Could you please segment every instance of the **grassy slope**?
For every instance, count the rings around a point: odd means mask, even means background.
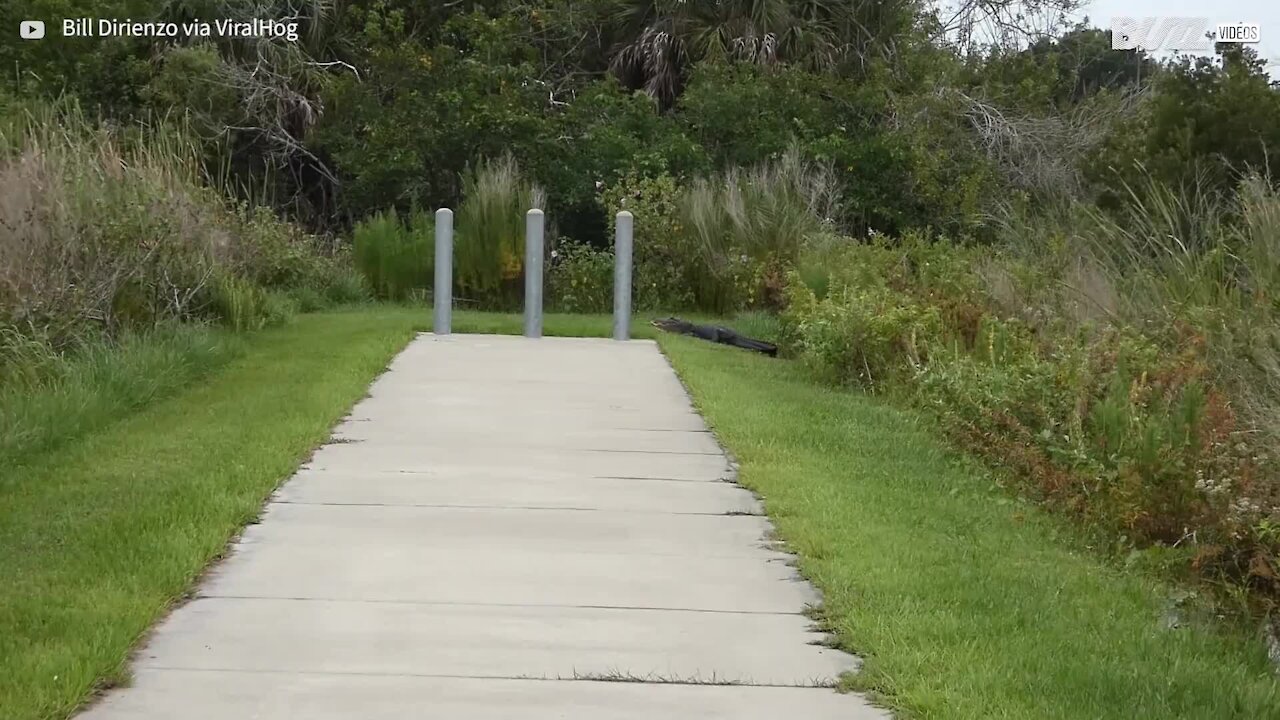
[[[850,684],[883,695],[889,704],[919,718],[1242,719],[1280,718],[1280,685],[1270,673],[1260,644],[1227,634],[1165,629],[1165,608],[1159,588],[1074,551],[1071,536],[1038,510],[1007,499],[981,471],[951,456],[918,418],[855,394],[828,390],[810,383],[797,366],[679,338],[663,338],[663,346],[722,441],[741,461],[741,482],[762,494],[780,533],[799,554],[802,570],[825,592],[825,617],[847,649],[866,654],[865,671]]]

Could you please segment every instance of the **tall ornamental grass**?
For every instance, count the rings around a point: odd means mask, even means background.
[[[465,173],[463,179],[463,198],[457,214],[454,255],[456,280],[463,297],[484,304],[500,304],[514,296],[512,288],[523,275],[524,267],[526,214],[531,208],[544,209],[545,197],[541,188],[524,178],[516,161],[509,155],[497,159],[481,161]]]
[[[684,237],[690,273],[701,307],[726,312],[741,304],[742,286],[751,284],[753,275],[771,264],[794,264],[806,240],[826,232],[837,213],[838,185],[830,169],[807,161],[794,147],[777,159],[749,168],[731,168],[718,175],[697,179],[685,190],[678,205],[679,228]]]

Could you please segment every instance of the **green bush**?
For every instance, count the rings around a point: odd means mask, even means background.
[[[268,291],[253,283],[233,275],[224,275],[216,279],[210,287],[207,312],[233,330],[239,332],[256,330],[288,321],[298,310],[297,305],[285,293]]]
[[[1083,162],[1085,172],[1101,191],[1100,203],[1112,209],[1122,209],[1132,198],[1133,189],[1146,190],[1148,177],[1167,187],[1202,183],[1216,192],[1229,192],[1246,173],[1267,171],[1280,149],[1280,94],[1275,93],[1273,73],[1269,76],[1265,62],[1247,45],[1223,45],[1220,57],[1183,55],[1154,76],[1148,100],[1130,112]]]
[[[570,240],[562,240],[553,252],[547,278],[551,305],[562,312],[577,313],[611,313],[613,306],[613,287],[614,257],[611,252],[595,249],[585,244]]]
[[[299,287],[313,284],[323,260],[312,245],[315,241],[293,226],[283,221],[269,207],[259,206],[250,208],[242,204],[230,218],[225,227],[226,231],[238,240],[231,247],[231,255],[228,259],[235,273],[262,287],[277,288]]]
[[[326,297],[317,289],[310,287],[300,287],[288,291],[284,294],[290,298],[299,313],[313,313],[330,307]]]
[[[858,287],[835,283],[820,301],[793,272],[784,323],[793,348],[820,376],[832,382],[857,385],[870,389],[886,388],[924,371],[943,336],[941,316],[937,309],[920,304],[909,297],[886,288]]]
[[[407,299],[416,291],[420,292],[432,286],[434,268],[434,223],[430,214],[418,211],[411,215],[407,227],[397,216],[394,210],[386,210],[356,225],[353,234],[353,259],[375,296],[381,299],[400,301]],[[347,278],[329,286],[339,288],[338,293],[350,292],[353,287]]]
[[[879,72],[856,82],[832,82],[830,76],[795,66],[761,67],[745,63],[702,63],[694,68],[675,114],[692,138],[710,154],[712,167],[753,167],[781,156],[794,145],[807,160],[830,164],[839,183],[838,225],[860,234],[872,228],[893,234],[933,227],[953,233],[974,228],[975,221],[999,195],[991,180],[987,160],[976,150],[963,115],[937,107],[931,96],[897,93]]]
[[[648,176],[633,173],[625,176],[618,183],[604,188],[600,201],[610,216],[610,234],[614,231],[615,214],[625,209],[634,215],[633,301],[637,308],[648,310],[678,310],[693,309],[696,305],[693,274],[695,261],[685,245],[677,207],[681,190],[675,178],[667,174]]]
[[[478,158],[496,158],[509,151],[522,160],[560,157],[550,140],[556,136],[547,113],[547,88],[534,80],[540,73],[533,60],[541,55],[527,40],[528,16],[507,15],[496,18],[470,7],[439,14],[422,7],[434,17],[416,21],[424,31],[422,35],[405,27],[404,10],[356,6],[347,12],[370,19],[344,29],[343,36],[355,37],[363,63],[360,75],[340,73],[325,90],[326,110],[307,142],[312,150],[331,159],[344,175],[343,204],[353,217],[365,218],[393,202],[402,214],[414,203],[426,208],[455,207],[465,193],[458,180]]]
[[[546,189],[550,207],[556,218],[559,232],[597,247],[606,246],[609,220],[597,197],[599,186],[614,186],[630,173],[653,176],[666,173],[676,177],[688,176],[709,169],[705,149],[690,138],[674,117],[660,112],[656,101],[642,93],[630,93],[610,77],[584,87],[561,112],[553,116],[555,146],[527,159],[528,168]]]
[[[373,292],[369,282],[363,274],[349,265],[349,261],[346,257],[333,260],[333,270],[326,274],[319,290],[328,305],[348,305],[366,302],[373,298]]]
[[[525,180],[516,162],[509,155],[493,161],[482,161],[463,177],[464,199],[456,215],[453,254],[453,278],[458,299],[487,307],[511,308],[518,303],[524,260],[525,219],[527,211],[545,204],[541,190]],[[376,298],[397,301],[424,298],[433,285],[435,242],[434,215],[415,208],[404,222],[393,209],[386,209],[358,223],[353,230],[353,261]],[[338,294],[363,295],[348,279],[331,280],[325,287],[337,287]]]
[[[1204,367],[1192,353],[1173,354],[1132,333],[1108,332],[1082,345],[1066,346],[1053,353],[1018,352],[992,361],[975,353],[934,369],[920,379],[920,399],[937,410],[950,429],[993,460],[1012,464],[1027,491],[1062,504],[1087,519],[1090,526],[1144,545],[1180,543],[1191,527],[1198,531],[1198,543],[1231,543],[1249,528],[1237,526],[1223,492],[1205,492],[1257,470],[1231,441],[1237,423],[1220,395],[1206,391]]]

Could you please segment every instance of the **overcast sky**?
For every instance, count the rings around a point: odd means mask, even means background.
[[[1269,70],[1273,80],[1280,79],[1280,0],[1092,0],[1082,8],[1081,15],[1087,15],[1091,25],[1109,30],[1112,17],[1207,17],[1211,23],[1243,22],[1260,24],[1260,43],[1254,46],[1269,63]]]

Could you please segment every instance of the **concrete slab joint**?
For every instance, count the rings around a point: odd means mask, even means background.
[[[859,696],[832,691],[842,673],[857,670],[857,659],[825,645],[804,612],[819,599],[770,539],[772,530],[755,497],[731,482],[733,469],[654,343],[575,339],[422,335],[404,350],[308,463],[275,494],[259,524],[250,527],[189,601],[161,624],[135,658],[133,686],[115,689],[80,715],[87,720],[387,719],[393,718],[647,720],[651,718],[805,718],[855,720],[890,717]]]

